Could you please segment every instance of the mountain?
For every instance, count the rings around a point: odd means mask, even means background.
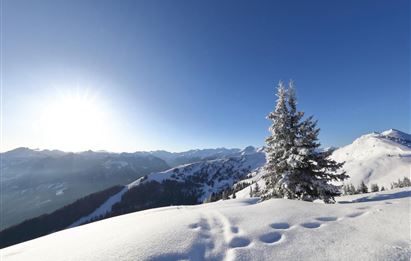
[[[273,199],[258,203],[258,198],[228,200],[194,206],[173,206],[137,212],[62,231],[0,250],[1,259],[5,261],[37,260],[45,261],[86,260],[90,261],[111,260],[139,260],[143,261],[176,260],[311,260],[389,260],[411,260],[411,248],[409,242],[409,203],[411,192],[410,188],[336,198],[339,203],[332,205],[282,199]]]
[[[343,183],[352,183],[356,188],[363,181],[368,187],[372,184],[377,184],[386,188],[390,188],[391,183],[410,176],[411,164],[411,135],[394,129],[390,129],[381,133],[376,132],[364,135],[358,138],[348,145],[337,149],[329,148],[335,150],[330,157],[339,162],[345,162],[343,168],[350,177]],[[235,194],[239,198],[246,198],[250,197],[250,186],[245,186],[241,184],[247,184],[258,183],[261,189],[265,187],[265,183],[263,177],[266,173],[262,167],[247,175],[247,179],[239,181],[236,185],[245,188]]]
[[[0,246],[2,247],[27,240],[69,227],[73,227],[93,221],[109,217],[146,209],[179,204],[193,205],[201,203],[212,195],[232,187],[234,183],[244,178],[247,174],[261,166],[265,163],[265,154],[262,150],[248,147],[243,150],[239,150],[235,155],[212,160],[206,160],[184,165],[167,170],[146,175],[127,185],[117,189],[112,193],[113,189],[110,189],[110,193],[102,193],[98,197],[100,204],[95,205],[96,201],[83,198],[53,212],[37,218],[27,220],[23,223],[8,228],[0,232]],[[39,227],[31,232],[29,227]],[[86,205],[87,200],[91,202]]]
[[[165,170],[177,165],[227,157],[240,154],[240,149],[227,149],[223,148],[195,150],[174,153],[165,151],[159,151],[127,153],[113,153],[102,151],[88,151],[77,153],[72,153],[55,150],[35,150],[27,148],[19,148],[0,154],[2,160],[0,168],[1,172],[2,201],[3,207],[1,229],[11,226],[27,219],[51,212],[84,196],[117,185],[125,185],[147,174]]]
[[[149,154],[162,159],[166,161],[169,166],[173,167],[194,162],[206,160],[216,159],[235,155],[239,153],[241,149],[234,149],[218,148],[216,149],[200,149],[192,150],[181,152],[170,152],[161,150],[148,152],[136,152],[145,155]]]
[[[127,153],[118,154],[114,153],[89,151],[78,153],[70,153],[54,150],[34,150],[26,148],[19,148],[1,154],[0,173],[1,177],[0,181],[2,200],[1,229],[18,223],[26,219],[34,217],[51,212],[84,196],[113,186],[127,184],[144,175],[169,168],[165,161],[152,155],[143,155]]]
[[[332,154],[332,158],[340,162],[345,162],[344,168],[350,177],[347,181],[352,183],[357,187],[363,180],[366,185],[375,183],[381,186],[389,187],[391,183],[406,176],[409,178],[411,166],[411,135],[394,129],[390,129],[381,133],[373,133],[361,136],[351,144],[338,149]]]

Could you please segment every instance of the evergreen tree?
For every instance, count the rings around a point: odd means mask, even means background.
[[[253,197],[254,196],[252,186],[250,186],[250,192],[249,193],[250,197]]]
[[[223,190],[222,195],[222,199],[225,200],[229,199],[229,192],[228,194],[227,190]]]
[[[346,195],[350,195],[348,193],[348,189],[349,189],[348,185],[346,185],[344,184],[342,188],[343,190],[343,194]]]
[[[356,194],[356,190],[353,184],[351,182],[349,186],[350,195],[352,195]]]
[[[357,192],[361,194],[362,193],[368,193],[368,188],[365,184],[364,181],[362,181],[357,190]]]
[[[321,199],[328,203],[334,202],[334,197],[340,194],[340,187],[331,184],[332,181],[342,181],[348,177],[344,172],[338,172],[343,165],[328,158],[333,151],[319,151],[320,144],[318,140],[319,128],[316,127],[317,122],[312,117],[302,120],[304,113],[297,111],[297,101],[292,81],[287,91],[280,81],[277,91],[278,100],[274,111],[267,116],[273,122],[270,128],[271,136],[266,139],[267,163],[265,167],[267,174],[265,177],[267,188],[263,198],[278,197],[283,197],[293,199],[298,199],[311,201],[317,199]]]
[[[345,195],[351,195],[356,194],[356,192],[355,187],[351,184],[353,183],[350,183],[343,186],[343,191]]]
[[[398,179],[397,186],[395,187],[400,188],[404,187],[402,180]]]
[[[380,191],[385,191],[385,187],[383,186],[382,186]]]
[[[379,190],[379,188],[377,184],[371,184],[371,192],[378,192]]]
[[[253,195],[256,196],[260,196],[260,188],[257,182],[256,181],[254,188],[254,190]]]
[[[287,105],[287,91],[282,82],[280,81],[277,88],[277,102],[274,111],[268,114],[267,118],[273,122],[269,129],[271,135],[266,140],[267,145],[265,149],[267,156],[267,162],[264,167],[267,173],[265,177],[266,186],[265,197],[263,198],[269,198],[282,195],[277,195],[280,189],[279,182],[282,178],[282,174],[287,172],[287,162],[286,162],[288,151],[290,150],[291,146],[289,138],[289,113]]]
[[[410,187],[411,186],[411,182],[409,178],[408,177],[404,177],[403,182],[402,180],[403,187]]]

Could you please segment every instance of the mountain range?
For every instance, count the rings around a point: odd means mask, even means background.
[[[0,173],[1,177],[0,182],[2,197],[1,229],[40,215],[51,212],[89,194],[103,190],[116,185],[126,185],[145,175],[152,173],[169,169],[177,164],[186,164],[199,161],[219,158],[240,152],[238,149],[224,149],[192,150],[180,153],[174,153],[163,151],[124,153],[113,153],[101,151],[88,151],[77,153],[65,152],[57,150],[35,150],[27,148],[18,148],[1,154]]]
[[[100,166],[115,173],[119,176],[123,168],[130,169],[133,164],[129,161],[134,158],[145,159],[144,163],[155,161],[158,165],[141,165],[134,181],[111,187],[107,186],[103,191],[97,192],[66,205],[46,215],[27,220],[19,225],[13,226],[0,232],[1,243],[2,247],[20,242],[59,230],[76,226],[105,218],[152,208],[174,205],[189,205],[198,204],[226,191],[235,192],[237,198],[250,198],[250,184],[257,183],[263,188],[265,184],[262,178],[265,173],[262,167],[265,163],[265,154],[262,148],[248,147],[242,150],[236,149],[194,150],[182,153],[173,153],[161,151],[114,154],[103,152],[88,152],[77,154],[69,154],[53,151],[34,152],[27,149],[19,149],[31,159],[38,157],[38,153],[46,154],[48,158],[58,154],[57,158],[72,155],[103,159],[99,161]],[[363,182],[369,185],[375,183],[388,187],[391,182],[409,175],[411,164],[411,135],[392,129],[381,133],[372,133],[361,136],[351,144],[337,149],[333,152],[332,157],[339,162],[345,162],[344,168],[350,177],[348,181],[356,186]],[[34,233],[26,233],[34,226],[44,228]],[[170,167],[177,162],[186,162],[182,165]],[[11,151],[8,155],[15,155],[17,151]],[[158,170],[153,170],[154,166],[158,167]]]

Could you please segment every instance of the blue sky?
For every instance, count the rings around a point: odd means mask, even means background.
[[[410,2],[406,0],[318,1],[139,1],[75,1],[47,0],[37,1],[3,0],[2,5],[2,151],[21,146],[67,150],[102,149],[114,151],[128,151],[161,149],[179,151],[193,148],[263,146],[269,124],[265,117],[274,107],[276,82],[292,78],[296,82],[299,108],[318,119],[321,130],[320,138],[324,146],[340,146],[349,143],[361,134],[393,128],[410,132]],[[61,109],[60,103],[73,93],[89,97],[97,104],[94,109],[104,112],[99,122],[89,122],[85,116],[81,124],[73,119],[68,128],[63,118],[43,116],[53,112],[71,114],[70,108]]]

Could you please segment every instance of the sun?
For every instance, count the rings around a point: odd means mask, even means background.
[[[47,144],[53,148],[58,149],[72,151],[78,151],[91,149],[100,146],[108,137],[109,122],[107,120],[107,111],[96,94],[92,94],[87,90],[75,90],[77,91],[61,94],[54,98],[45,105],[42,118],[41,128],[44,135],[47,140]]]

